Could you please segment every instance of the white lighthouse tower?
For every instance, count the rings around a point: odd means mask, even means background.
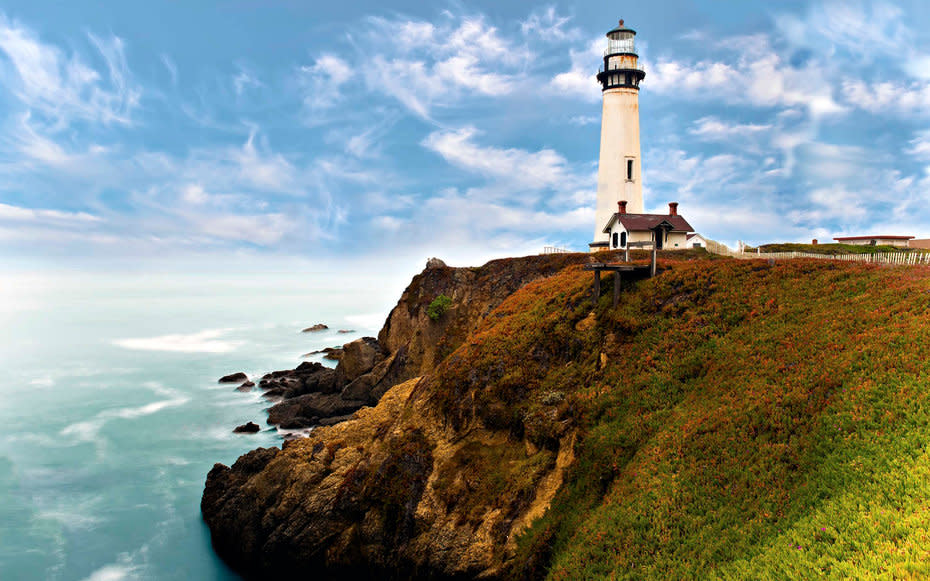
[[[641,163],[638,96],[640,83],[646,75],[639,65],[634,40],[636,32],[624,26],[624,20],[619,20],[619,26],[607,33],[607,47],[604,54],[603,67],[597,76],[603,90],[603,102],[596,212],[593,242],[589,245],[594,252],[609,247],[609,235],[602,230],[618,208],[618,202],[626,200],[627,211],[632,214],[640,214],[644,212]]]

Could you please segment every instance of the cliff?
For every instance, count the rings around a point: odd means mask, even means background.
[[[396,386],[387,389],[376,406],[361,409],[349,421],[314,430],[308,438],[248,453],[230,467],[217,464],[208,476],[201,508],[219,554],[246,576],[433,578],[717,578],[919,576],[927,573],[930,442],[930,279],[926,271],[807,261],[663,260],[661,276],[625,286],[620,307],[610,308],[610,282],[596,304],[590,297],[590,274],[582,271],[583,254],[497,261],[479,269],[430,268],[413,280],[378,336],[386,359],[404,357]],[[440,293],[453,297],[453,307],[436,322],[425,315],[428,304]]]

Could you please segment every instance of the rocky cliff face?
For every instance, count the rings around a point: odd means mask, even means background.
[[[310,437],[244,455],[231,468],[217,464],[209,475],[201,507],[219,554],[249,577],[528,579],[842,578],[928,577],[928,493],[930,417],[930,271],[812,260],[768,261],[714,259],[694,250],[663,257],[661,276],[625,286],[619,304],[613,307],[609,278],[599,300],[592,301],[590,273],[565,263],[585,261],[580,255],[504,261],[469,271],[436,265],[416,278],[387,322],[377,346],[367,341],[373,366],[394,369],[397,378],[420,374],[388,389],[375,407],[363,408],[347,421],[315,430]],[[439,292],[456,298],[445,318],[432,322],[423,310]]]
[[[547,437],[540,439],[504,418],[510,411],[510,401],[480,401],[480,409],[468,406],[484,378],[473,374],[461,358],[442,374],[436,368],[479,331],[496,308],[527,283],[550,276],[584,259],[575,254],[494,261],[480,268],[451,268],[434,263],[414,278],[377,337],[348,345],[336,371],[313,370],[317,379],[302,378],[286,400],[272,407],[269,422],[292,426],[318,423],[323,411],[337,416],[377,402],[376,407],[360,409],[349,421],[314,430],[309,438],[287,442],[283,449],[259,449],[242,456],[231,468],[217,463],[208,476],[201,507],[218,553],[239,571],[255,577],[276,573],[339,578],[349,574],[378,574],[393,578],[426,577],[495,578],[514,549],[515,534],[543,511],[561,483],[562,474],[572,457],[570,414],[561,401],[552,401],[533,421],[546,425]],[[451,307],[436,321],[427,316],[428,305],[441,294],[452,298]],[[448,394],[461,390],[462,400],[450,405]],[[268,379],[280,382],[287,376]]]

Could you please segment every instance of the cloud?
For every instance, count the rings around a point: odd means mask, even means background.
[[[858,79],[851,79],[843,82],[843,93],[847,102],[861,109],[874,114],[890,114],[897,115],[920,114],[925,115],[930,113],[930,84],[914,83],[906,83],[898,81],[868,82]]]
[[[106,65],[106,71],[99,71],[89,65],[76,53],[67,58],[58,47],[44,43],[30,30],[0,14],[0,50],[9,62],[11,66],[0,80],[20,101],[28,110],[42,116],[53,129],[62,129],[79,120],[97,123],[130,125],[132,112],[138,107],[142,91],[134,81],[125,57],[125,48],[122,39],[114,36],[103,38],[88,33],[88,39]]]
[[[314,65],[301,67],[299,71],[299,82],[304,88],[304,104],[312,111],[331,108],[341,100],[341,87],[351,79],[353,74],[351,66],[344,60],[332,54],[325,54],[316,59]]]
[[[366,77],[366,85],[369,90],[384,93],[394,98],[417,116],[428,118],[435,101],[449,95],[449,86],[422,61],[396,60],[389,61],[379,55],[373,59],[373,73]]]
[[[358,67],[366,72],[362,76],[369,91],[384,94],[395,99],[416,116],[429,119],[435,106],[447,106],[465,96],[498,97],[513,94],[522,76],[522,68],[529,60],[528,49],[501,35],[497,28],[488,24],[483,16],[462,16],[439,24],[416,20],[374,17],[368,19],[370,29],[358,43]],[[375,43],[386,50],[372,58],[368,47]],[[382,38],[392,37],[392,45],[384,45]]]
[[[913,45],[914,36],[903,20],[904,14],[900,7],[886,2],[834,1],[813,3],[804,19],[788,13],[775,18],[777,28],[791,45],[814,48],[825,53],[831,49],[839,49],[866,62],[871,62],[879,55],[900,57]]]
[[[848,108],[837,102],[833,96],[833,85],[829,82],[827,70],[818,62],[810,60],[802,66],[796,67],[785,61],[782,54],[772,49],[770,39],[763,35],[727,38],[719,43],[719,49],[727,53],[727,61],[709,60],[690,61],[663,57],[647,69],[652,71],[642,90],[672,99],[683,99],[752,105],[758,107],[805,107],[812,117],[837,116],[848,112]]]
[[[280,213],[268,213],[270,214],[252,215],[235,214],[199,216],[195,214],[187,216],[196,227],[197,231],[219,239],[250,242],[261,245],[268,246],[279,242],[296,228],[297,222],[294,217]]]
[[[197,184],[189,184],[182,189],[182,198],[184,202],[194,205],[200,205],[209,201],[211,197],[207,194],[201,185]]]
[[[768,124],[750,124],[728,123],[715,117],[703,117],[695,122],[694,126],[689,131],[689,133],[705,141],[728,141],[735,138],[744,138],[753,137],[771,131],[774,125]]]
[[[102,219],[98,216],[83,212],[69,212],[57,210],[27,208],[0,203],[0,222],[5,221],[30,222],[61,223],[84,224],[94,222],[100,222]]]
[[[920,160],[930,160],[930,130],[926,130],[917,133],[913,139],[909,142],[910,146],[906,151],[906,153]]]
[[[440,155],[449,163],[468,171],[507,182],[509,186],[522,190],[531,189],[562,188],[578,181],[572,173],[565,158],[553,150],[545,149],[535,152],[530,152],[515,148],[499,148],[479,145],[473,140],[479,132],[471,126],[452,131],[437,131],[430,134],[423,142],[424,146]]]
[[[414,207],[410,214],[403,216],[379,216],[372,220],[372,226],[379,232],[378,237],[402,254],[419,254],[428,242],[430,254],[440,256],[451,263],[473,264],[501,256],[516,256],[539,253],[545,245],[570,245],[574,230],[583,229],[586,233],[594,219],[593,205],[571,206],[548,208],[512,204],[510,200],[495,200],[476,197],[472,192],[449,188],[430,196]]]
[[[259,88],[265,86],[255,75],[255,74],[246,70],[240,66],[240,70],[233,78],[233,84],[236,94],[240,96],[249,88]]]
[[[747,157],[731,154],[722,154],[707,156],[698,154],[690,155],[687,151],[679,149],[656,149],[649,151],[643,161],[648,165],[644,169],[644,179],[652,188],[657,184],[672,185],[671,190],[683,196],[689,196],[698,192],[711,194],[740,180],[745,177],[744,170],[755,165]]]
[[[179,78],[179,74],[177,66],[173,59],[166,54],[162,54],[160,58],[163,65],[164,65],[170,76],[171,84],[176,86]]]
[[[526,36],[534,36],[545,42],[563,42],[575,40],[580,37],[581,31],[576,28],[566,28],[573,18],[559,15],[553,5],[535,11],[525,20],[520,25],[522,33]]]
[[[575,116],[569,119],[569,122],[574,125],[584,126],[593,124],[597,124],[601,121],[600,117],[596,116],[588,116],[583,115],[579,116]]]
[[[556,74],[549,82],[547,91],[550,95],[579,99],[589,102],[596,102],[601,100],[602,88],[596,80],[595,66],[603,61],[603,51],[606,45],[602,36],[589,41],[582,50],[570,49],[571,70]]]

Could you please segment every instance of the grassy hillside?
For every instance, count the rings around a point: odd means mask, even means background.
[[[641,579],[922,578],[930,575],[930,274],[926,269],[887,268],[816,261],[786,261],[770,267],[765,261],[696,260],[662,263],[670,269],[657,278],[626,287],[619,308],[610,308],[610,282],[596,306],[590,297],[590,274],[573,267],[523,288],[504,302],[438,370],[436,403],[454,426],[479,421],[527,445],[526,457],[548,461],[560,446],[573,445],[575,460],[548,511],[518,538],[517,553],[507,568],[514,578],[589,579]],[[488,494],[473,494],[462,502],[497,502],[510,511],[531,500],[531,486],[515,477],[517,463],[477,448],[461,456],[477,483],[485,482]]]

